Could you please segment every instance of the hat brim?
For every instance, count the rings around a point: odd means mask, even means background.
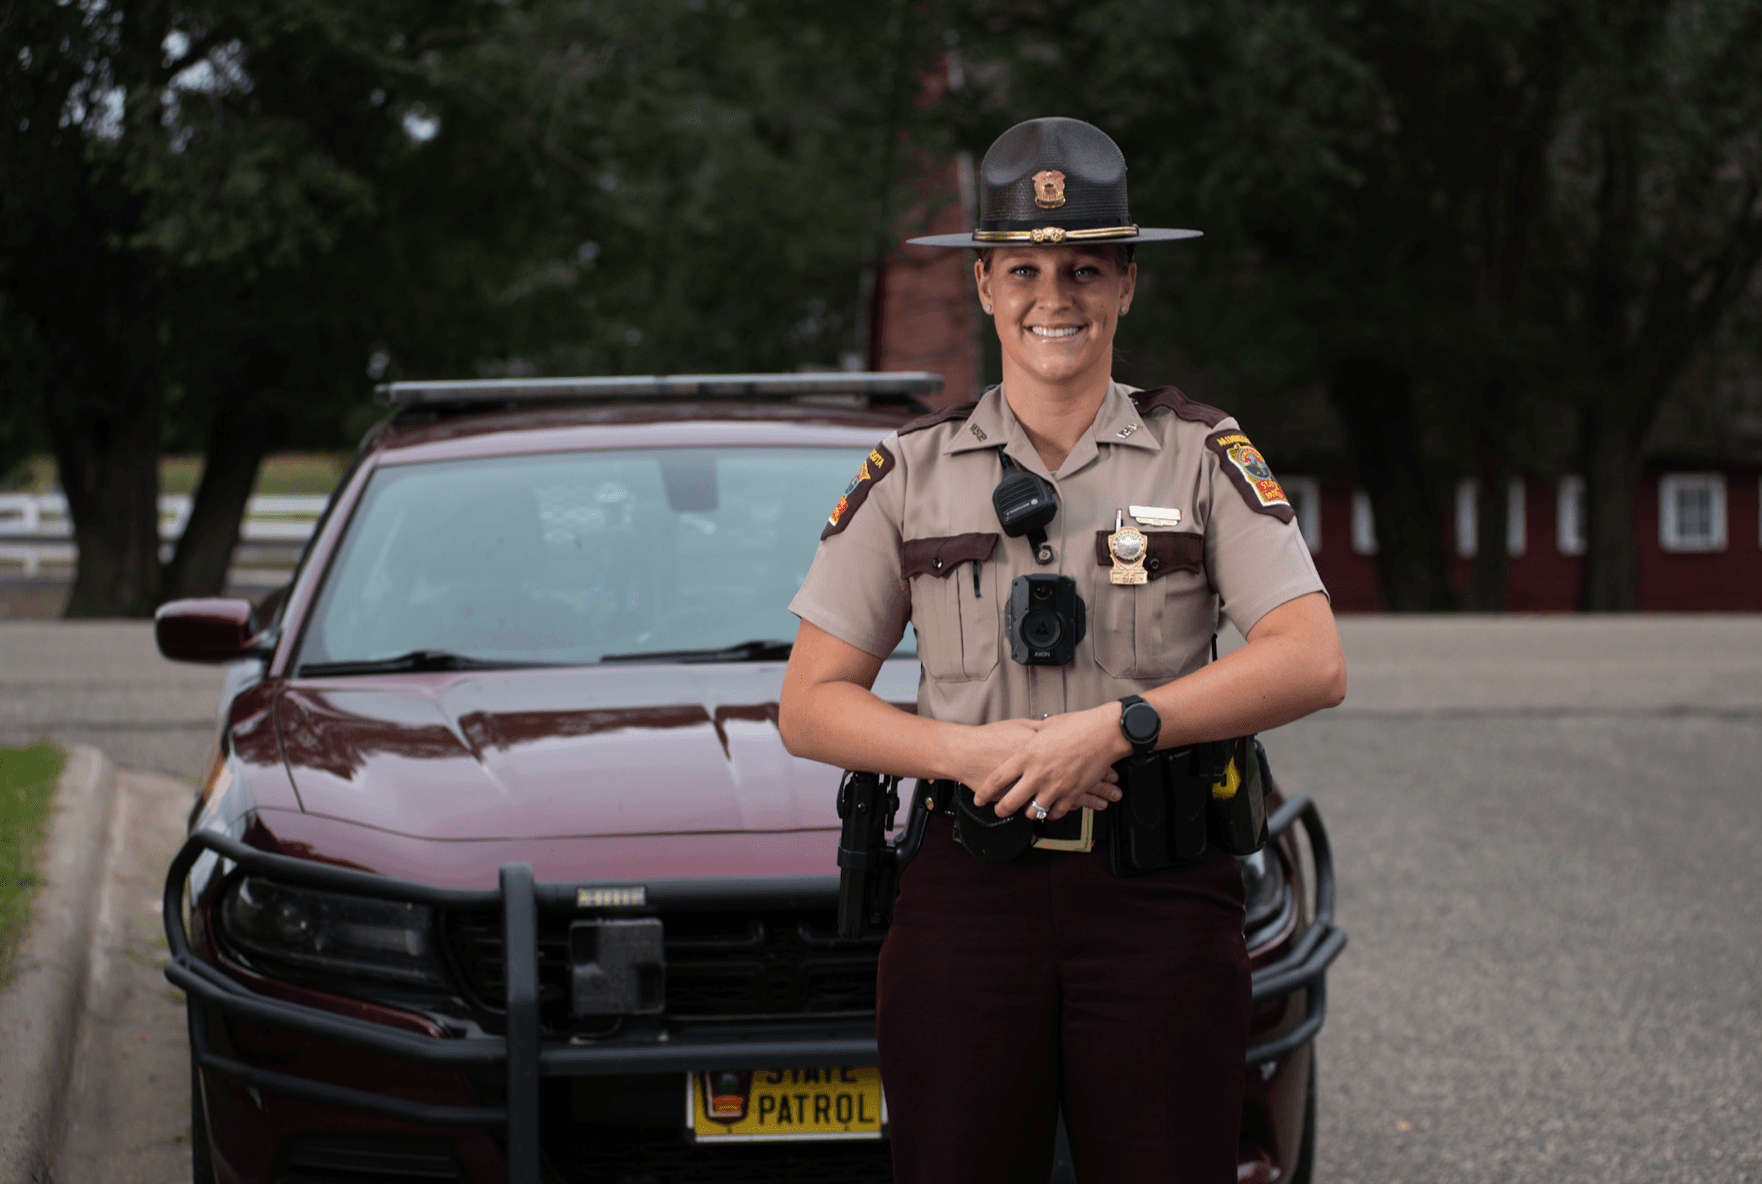
[[[1069,245],[1105,246],[1110,245],[1136,245],[1148,242],[1171,241],[1200,237],[1204,232],[1188,229],[1158,228],[1140,228],[1136,236],[1102,239],[1070,240],[1060,243],[1002,242],[978,240],[971,232],[920,237],[905,240],[910,245],[940,247],[982,249]]]

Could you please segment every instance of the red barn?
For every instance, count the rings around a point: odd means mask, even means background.
[[[1639,608],[1643,611],[1694,612],[1762,612],[1762,466],[1742,465],[1695,469],[1661,462],[1647,469],[1636,492],[1635,520],[1639,538]],[[1509,504],[1507,608],[1514,612],[1569,612],[1577,609],[1583,562],[1583,481],[1572,476],[1553,480],[1535,478],[1512,481]],[[1337,612],[1375,612],[1381,608],[1377,584],[1374,525],[1367,498],[1343,481],[1319,482],[1299,475],[1281,476]],[[1457,587],[1466,591],[1475,544],[1475,489],[1471,482],[1458,484],[1452,519],[1445,527]]]

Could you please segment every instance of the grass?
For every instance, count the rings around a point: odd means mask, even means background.
[[[9,968],[12,950],[29,924],[32,899],[39,882],[36,875],[38,852],[47,833],[57,780],[66,760],[63,753],[44,741],[28,747],[0,747],[0,968]],[[0,982],[9,976],[9,970],[0,969]]]
[[[255,493],[266,495],[328,495],[349,461],[346,454],[290,454],[273,455],[265,459],[259,471]],[[58,476],[53,458],[39,456],[26,461],[3,482],[6,492],[45,493],[54,488]],[[202,460],[200,456],[166,456],[160,462],[161,492],[167,494],[192,494],[199,479]]]

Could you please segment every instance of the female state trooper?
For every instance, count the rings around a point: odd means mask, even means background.
[[[960,828],[937,813],[904,877],[878,972],[878,1037],[899,1181],[1046,1181],[1062,1102],[1082,1178],[1104,1181],[1234,1181],[1249,1009],[1249,971],[1241,932],[1243,891],[1235,858],[1220,852],[1136,877],[1113,876],[1095,837],[1121,793],[1113,766],[1129,756],[1266,730],[1341,701],[1345,666],[1326,597],[1283,491],[1233,419],[1168,387],[1142,392],[1111,381],[1111,342],[1135,292],[1131,245],[1195,236],[1193,231],[1136,228],[1127,214],[1124,157],[1103,131],[1071,119],[1035,119],[1005,132],[983,159],[980,229],[914,242],[981,249],[975,283],[1002,345],[1003,383],[980,398],[912,421],[877,445],[830,516],[811,570],[791,607],[802,621],[782,692],[780,726],[790,751],[839,766],[928,779],[947,805],[965,794]],[[910,619],[924,670],[916,715],[895,709],[868,689]],[[981,817],[1038,835],[1007,862],[989,862]],[[1220,607],[1248,640],[1235,653],[1207,662]],[[1022,531],[1018,510],[1042,497],[1053,518]],[[1051,608],[1038,631],[1021,627],[1024,610]],[[1006,477],[1028,498],[992,497]]]

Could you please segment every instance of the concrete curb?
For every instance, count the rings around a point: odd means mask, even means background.
[[[89,976],[94,919],[100,890],[116,781],[112,764],[97,748],[73,747],[56,790],[55,811],[38,870],[44,883],[34,903],[32,925],[13,959],[13,981],[0,996],[0,1184],[43,1184],[53,1179],[53,1155],[65,1117],[65,1098]]]

